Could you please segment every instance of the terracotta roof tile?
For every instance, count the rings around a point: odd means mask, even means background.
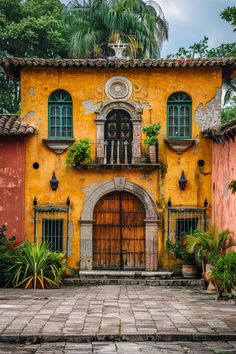
[[[203,136],[208,138],[212,140],[217,143],[222,143],[231,139],[235,140],[234,139],[236,135],[236,118],[226,123],[216,127],[207,129],[202,132]]]
[[[236,64],[236,58],[201,58],[193,59],[189,58],[183,59],[163,59],[141,60],[137,59],[133,60],[121,59],[76,59],[52,59],[30,58],[16,58],[13,57],[9,58],[2,58],[0,61],[0,65],[12,79],[19,80],[20,78],[20,69],[26,67],[56,67],[60,68],[69,67],[84,68],[82,67],[93,68],[142,68],[170,68],[174,67],[178,68],[199,67],[230,66]]]
[[[21,121],[20,117],[17,115],[11,115],[3,114],[1,115],[0,116],[0,136],[15,136],[13,135],[22,136],[27,136],[36,134],[36,129],[32,126],[25,122]]]

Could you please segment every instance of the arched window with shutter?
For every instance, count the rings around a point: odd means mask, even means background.
[[[192,101],[190,96],[182,92],[178,92],[173,94],[168,98],[167,105],[167,134],[169,139],[175,139],[192,138]]]
[[[49,121],[49,138],[55,138],[60,139],[71,138],[73,137],[72,122],[72,99],[69,93],[63,90],[58,90],[53,92],[50,96],[48,101]]]

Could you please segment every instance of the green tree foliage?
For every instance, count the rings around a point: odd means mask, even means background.
[[[10,0],[0,0],[0,56],[35,57],[56,57],[61,56],[66,57],[68,52],[68,43],[66,35],[66,30],[63,19],[65,8],[59,0]],[[16,83],[10,82],[4,73],[0,70],[0,83],[1,87],[0,102],[0,113],[6,112],[15,113],[19,111],[19,106],[20,100],[19,89]]]
[[[207,57],[205,58],[224,57],[229,57],[236,56],[236,43],[232,43],[222,44],[219,46],[215,48],[209,48],[209,43],[208,45],[209,38],[205,35],[204,38],[198,42],[188,47],[187,49],[183,47],[179,48],[179,49],[176,54],[171,54],[167,56],[168,59],[189,58],[202,58]]]
[[[38,57],[50,57],[63,56],[67,54],[67,42],[65,36],[65,27],[63,21],[63,15],[64,7],[59,0],[25,0],[27,1],[17,0],[10,1],[6,0],[0,0],[0,24],[1,28],[0,37],[0,49],[1,55],[10,56],[8,55],[23,57],[31,56]]]
[[[108,47],[108,43],[120,40],[129,44],[127,54],[133,58],[156,58],[160,56],[160,50],[162,42],[168,38],[168,25],[162,13],[159,16],[154,9],[148,6],[141,0],[90,0],[82,5],[77,1],[72,1],[70,14],[67,18],[68,31],[71,33],[71,50],[70,52],[73,57],[90,57],[90,58],[113,55],[112,51]]]
[[[234,32],[236,32],[236,7],[234,6],[232,7],[228,7],[222,12],[220,16],[221,16],[221,18],[230,23],[233,27]]]
[[[1,86],[0,93],[0,114],[5,113],[16,113],[19,109],[20,96],[19,92],[19,88],[17,83],[9,80],[8,78],[1,68],[0,69],[0,88]]]

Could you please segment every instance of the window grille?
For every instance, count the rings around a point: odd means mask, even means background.
[[[50,249],[57,252],[61,252],[68,256],[69,226],[69,215],[70,201],[68,197],[65,204],[57,205],[38,205],[38,200],[37,202],[36,196],[33,202],[34,210],[34,243],[46,241],[48,244]]]
[[[72,100],[70,95],[66,91],[60,90],[56,91],[50,95],[48,103],[49,117],[49,138],[72,138],[73,134],[72,129]]]
[[[185,207],[187,208],[170,207],[168,210],[168,238],[174,241],[177,240],[177,241],[181,240],[184,236],[192,233],[195,229],[199,229],[205,231],[206,231],[208,222],[206,218],[206,208],[199,208]]]
[[[186,138],[191,138],[192,134],[191,130],[192,120],[192,102],[190,96],[182,92],[178,92],[170,96],[167,103],[168,125],[168,138],[179,138],[177,139]]]

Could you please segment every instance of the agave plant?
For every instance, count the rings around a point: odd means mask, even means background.
[[[26,241],[22,245],[18,246],[18,253],[14,264],[11,269],[13,275],[9,282],[15,287],[22,286],[26,288],[40,288],[59,287],[61,284],[63,276],[64,255],[50,250],[48,247],[47,243],[36,244]]]
[[[188,246],[187,250],[191,253],[198,252],[204,263],[211,263],[214,258],[215,257],[225,252],[225,244],[227,240],[230,233],[229,230],[218,231],[216,227],[217,226],[213,226],[206,232],[198,229],[194,230],[193,234],[186,237],[186,239]]]

